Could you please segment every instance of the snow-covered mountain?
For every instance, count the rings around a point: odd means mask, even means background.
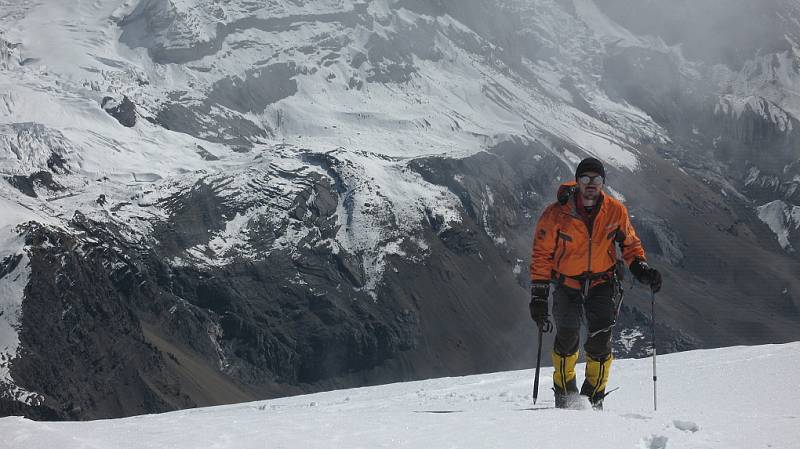
[[[664,350],[798,340],[800,156],[797,150],[800,14],[794,2],[680,2],[667,10],[652,2],[571,0],[373,0],[280,0],[267,2],[174,0],[0,1],[0,285],[0,411],[44,417],[105,417],[231,402],[338,387],[531,366],[535,337],[527,313],[527,271],[533,222],[582,157],[593,154],[608,163],[610,192],[626,202],[653,262],[666,273],[659,327]],[[644,355],[650,296],[633,285],[618,327],[617,354]]]
[[[509,447],[563,448],[574,447],[663,449],[668,448],[796,448],[800,432],[797,425],[799,392],[794,387],[800,365],[800,344],[728,348],[672,354],[658,358],[657,412],[653,410],[652,364],[649,359],[617,361],[611,382],[620,388],[608,397],[603,411],[553,409],[551,368],[545,370],[538,403],[531,404],[531,370],[455,378],[444,378],[314,394],[273,400],[128,418],[77,423],[34,422],[20,417],[0,418],[0,430],[11,447],[58,447],[66,449],[142,449],[215,447],[244,449],[269,447],[294,448],[410,448],[449,447],[464,448]],[[757,382],[758,388],[753,388],[754,379],[767,379],[779,373],[790,373],[778,382]]]

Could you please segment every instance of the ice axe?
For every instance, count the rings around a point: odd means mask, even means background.
[[[540,373],[541,355],[542,347],[543,333],[548,333],[552,331],[552,324],[548,319],[542,326],[538,328],[538,344],[537,359],[533,389],[533,400],[534,406],[538,398],[538,390]]]

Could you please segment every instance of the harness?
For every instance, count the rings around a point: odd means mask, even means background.
[[[589,289],[597,280],[608,281],[613,281],[616,277],[617,267],[613,266],[609,269],[600,273],[585,272],[579,275],[571,276],[560,273],[553,270],[552,275],[553,280],[556,282],[557,286],[561,286],[565,284],[566,279],[571,279],[576,281],[580,284],[581,299],[583,304],[588,296]]]
[[[621,307],[624,297],[624,287],[623,285],[625,269],[623,260],[617,259],[616,264],[604,272],[596,273],[586,273],[576,276],[570,276],[553,271],[553,279],[556,283],[556,286],[562,286],[567,278],[578,281],[581,285],[580,292],[581,303],[585,304],[591,286],[595,281],[600,280],[606,281],[611,283],[612,291],[612,300],[614,303],[614,315],[611,324],[606,327],[590,333],[587,335],[590,337],[609,331],[615,326]]]
[[[614,314],[613,319],[610,325],[606,327],[593,332],[588,332],[588,337],[592,337],[601,333],[608,332],[615,326],[621,307],[624,297],[624,289],[623,285],[624,277],[624,261],[618,260],[613,271],[612,284],[612,299],[614,302]]]

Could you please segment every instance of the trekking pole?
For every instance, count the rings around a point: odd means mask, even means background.
[[[654,407],[654,411],[657,411],[657,390],[656,385],[657,381],[656,360],[657,353],[656,342],[656,336],[655,313],[655,292],[651,292],[651,301],[652,335],[653,357],[653,391]]]

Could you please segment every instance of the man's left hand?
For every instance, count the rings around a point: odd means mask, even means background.
[[[649,266],[646,261],[639,260],[635,260],[630,267],[631,272],[639,282],[650,286],[651,290],[655,293],[659,292],[662,286],[662,276],[658,270]]]

